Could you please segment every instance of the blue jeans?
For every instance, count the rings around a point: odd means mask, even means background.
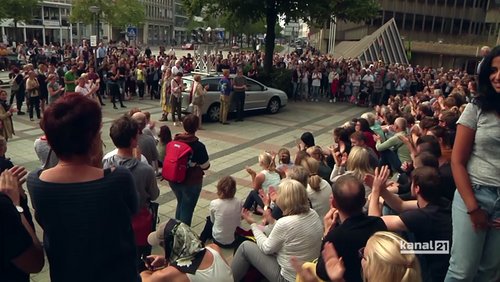
[[[319,94],[320,86],[312,86],[312,99],[318,99]]]
[[[192,219],[195,208],[202,188],[202,184],[186,185],[175,183],[170,182],[170,186],[175,195],[177,199],[177,204],[175,218],[183,222],[189,226],[191,226]]]
[[[500,277],[500,229],[489,229],[476,232],[473,227],[465,205],[457,189],[454,197],[452,209],[453,237],[450,264],[445,280],[446,282],[457,281],[499,281]],[[478,204],[483,209],[489,214],[491,220],[500,219],[500,188],[477,185],[473,185],[473,191]]]
[[[292,97],[290,97],[296,101],[299,97],[300,99],[299,90],[299,83],[297,82],[292,82]]]

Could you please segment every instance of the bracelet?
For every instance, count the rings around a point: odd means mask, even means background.
[[[476,212],[482,208],[479,206],[478,207],[470,211],[466,211],[468,212],[466,213],[470,215]]]

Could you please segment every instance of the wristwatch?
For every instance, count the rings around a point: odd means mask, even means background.
[[[15,206],[17,210],[19,213],[23,213],[24,211],[23,207],[19,206],[15,205],[17,206]]]

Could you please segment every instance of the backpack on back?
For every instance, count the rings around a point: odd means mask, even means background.
[[[163,164],[162,173],[162,177],[166,180],[171,182],[180,183],[184,181],[186,177],[186,173],[189,166],[189,161],[192,154],[192,150],[190,146],[184,142],[176,141],[172,141],[167,144],[166,149],[166,153],[165,158]]]

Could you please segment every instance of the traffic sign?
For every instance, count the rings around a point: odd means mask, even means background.
[[[91,35],[90,38],[91,47],[97,47],[97,36],[95,35]]]
[[[135,38],[137,37],[137,33],[138,33],[137,27],[130,26],[128,27],[127,28],[127,37],[130,38]]]

